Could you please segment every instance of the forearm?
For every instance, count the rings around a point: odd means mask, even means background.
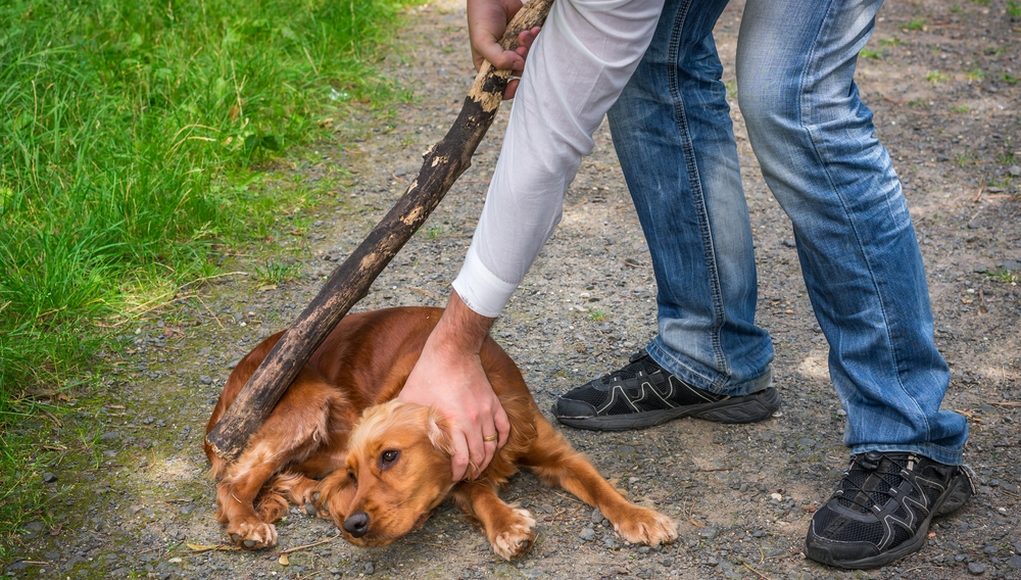
[[[560,220],[564,193],[572,180],[583,156],[592,151],[592,135],[634,71],[651,38],[662,7],[662,0],[630,0],[589,2],[581,0],[557,0],[541,33],[531,48],[487,196],[487,200],[464,265],[453,286],[470,308],[490,318],[498,315]]]
[[[433,347],[455,353],[470,355],[478,354],[486,337],[495,319],[483,316],[469,308],[456,292],[451,292],[446,308],[429,339]]]

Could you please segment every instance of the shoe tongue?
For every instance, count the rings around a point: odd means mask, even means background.
[[[856,501],[852,501],[850,497],[839,498],[840,503],[846,507],[851,507],[857,505],[860,510],[862,505],[877,505],[881,507],[890,499],[889,489],[900,485],[899,466],[888,458],[878,453],[868,453],[857,458],[853,467],[847,474],[848,484],[844,486],[845,494],[853,496]]]

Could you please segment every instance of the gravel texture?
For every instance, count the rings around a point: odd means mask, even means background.
[[[980,493],[960,512],[933,525],[926,549],[890,567],[866,573],[839,572],[809,562],[801,552],[810,515],[831,493],[848,455],[841,443],[844,415],[827,380],[825,342],[813,317],[800,276],[789,223],[762,182],[733,101],[760,270],[760,320],[776,340],[775,380],[785,399],[782,413],[761,424],[732,426],[685,420],[641,432],[603,434],[570,430],[567,437],[634,500],[658,507],[680,521],[680,541],[661,549],[626,545],[594,510],[522,473],[503,495],[533,512],[538,522],[539,538],[529,555],[509,564],[493,556],[482,534],[447,503],[422,529],[386,549],[357,549],[338,539],[288,553],[285,566],[280,552],[333,537],[332,526],[295,510],[279,525],[279,549],[257,552],[192,549],[220,545],[227,539],[214,518],[213,491],[201,445],[204,425],[232,365],[262,338],[289,322],[316,292],[325,275],[359,242],[417,172],[421,152],[441,137],[454,117],[470,79],[462,2],[444,0],[412,11],[401,48],[383,66],[416,95],[388,125],[338,129],[335,137],[273,166],[269,187],[335,187],[335,198],[284,242],[303,263],[298,279],[260,288],[255,276],[226,276],[183,293],[180,300],[127,332],[133,344],[111,367],[97,456],[84,470],[55,465],[40,477],[55,490],[74,485],[75,493],[61,500],[48,520],[27,523],[16,559],[0,570],[10,576],[205,578],[458,577],[717,578],[851,577],[1002,578],[1021,576],[1019,412],[1021,397],[1021,294],[1016,281],[1021,274],[1021,119],[1021,21],[1007,17],[1004,2],[896,2],[884,8],[870,49],[877,52],[860,61],[859,83],[905,185],[928,270],[939,343],[955,374],[945,405],[970,416],[972,433],[966,457],[981,478]],[[541,408],[548,409],[555,395],[618,366],[653,333],[655,288],[644,243],[605,129],[568,195],[562,224],[493,332],[520,365]],[[356,308],[442,303],[471,237],[502,132],[504,112],[467,173]],[[721,54],[732,63],[741,8],[735,1],[717,26]],[[228,270],[253,271],[257,264],[243,256],[228,258]]]

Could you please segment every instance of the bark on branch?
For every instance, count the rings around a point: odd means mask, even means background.
[[[444,138],[426,153],[419,173],[393,207],[349,257],[335,269],[319,293],[287,330],[206,438],[218,456],[228,460],[236,459],[252,434],[256,432],[308,359],[329,333],[357,301],[362,298],[383,269],[432,212],[455,181],[471,164],[472,156],[494,119],[511,72],[495,70],[487,61],[480,70],[453,125]],[[514,48],[519,32],[543,24],[554,0],[531,0],[521,9],[509,25],[501,43],[506,48]]]

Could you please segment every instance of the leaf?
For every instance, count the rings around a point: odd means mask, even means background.
[[[207,545],[203,544],[186,543],[187,547],[194,552],[200,553],[210,551],[237,551],[241,549],[236,546],[224,544]]]
[[[283,566],[288,566],[289,564],[289,558],[287,553],[282,553],[278,559],[278,563]]]

